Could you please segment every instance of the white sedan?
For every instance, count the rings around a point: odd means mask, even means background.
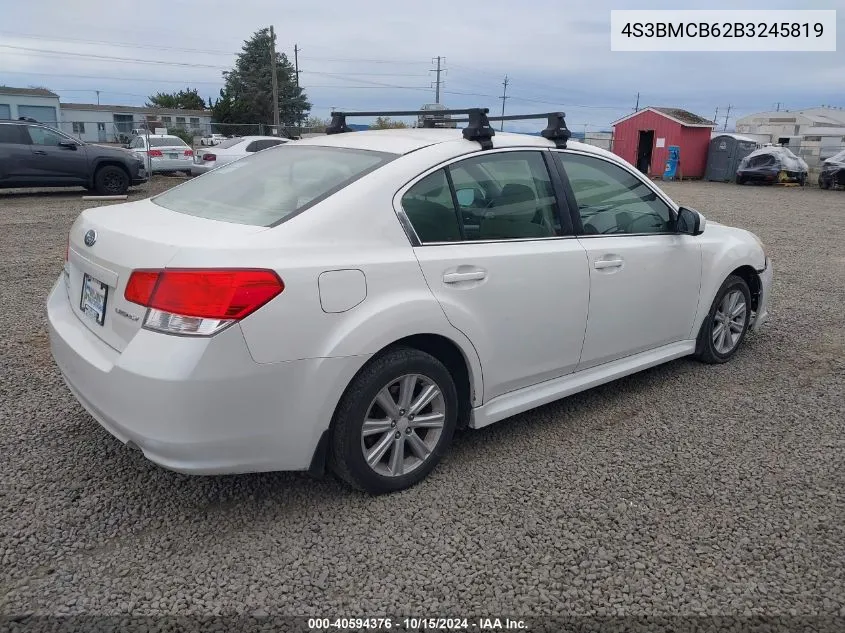
[[[73,395],[105,429],[165,468],[196,474],[286,470],[331,471],[353,486],[375,494],[407,488],[427,476],[446,452],[456,427],[480,428],[540,405],[680,357],[693,355],[705,363],[723,363],[735,355],[748,331],[765,323],[773,271],[760,240],[748,231],[705,221],[699,212],[678,205],[627,162],[599,148],[571,141],[565,148],[541,137],[497,132],[481,144],[449,129],[406,129],[333,134],[287,143],[222,167],[150,199],[85,210],[71,226],[67,262],[47,301],[51,352]]]
[[[133,138],[129,145],[130,150],[145,159],[147,170],[151,173],[172,173],[181,172],[190,173],[194,158],[194,151],[187,143],[178,136],[170,135],[151,135],[147,136],[137,136]]]
[[[288,139],[269,136],[248,136],[224,140],[209,150],[201,150],[196,153],[191,170],[192,175],[200,175],[220,166],[251,155],[256,152],[288,142]]]
[[[202,137],[200,143],[203,146],[214,146],[228,139],[224,134],[213,133]]]

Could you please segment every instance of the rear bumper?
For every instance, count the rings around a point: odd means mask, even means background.
[[[210,162],[206,163],[192,163],[191,168],[191,175],[200,175],[209,171],[213,169],[215,164],[214,162]]]
[[[750,328],[755,331],[762,327],[768,319],[769,314],[768,310],[773,280],[773,273],[771,260],[767,258],[765,267],[762,271],[758,271],[761,282],[761,290],[757,308],[753,322],[750,324]]]
[[[82,323],[72,310],[62,277],[48,296],[47,313],[52,355],[68,387],[85,409],[114,437],[138,447],[148,459],[170,470],[194,474],[211,474],[308,469],[323,431],[328,428],[333,409],[343,390],[365,359],[358,357],[302,360],[260,365],[251,358],[238,325],[209,338],[168,336],[141,329],[122,353],[106,345]]]
[[[190,171],[193,164],[193,158],[188,156],[189,160],[179,159],[167,159],[151,158],[151,169],[152,173],[161,173],[183,171]]]

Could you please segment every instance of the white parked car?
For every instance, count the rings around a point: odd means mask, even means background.
[[[706,221],[697,211],[679,206],[632,166],[610,152],[572,141],[564,150],[542,137],[497,132],[480,144],[451,129],[406,129],[332,134],[284,144],[220,168],[149,199],[83,211],[70,229],[67,263],[49,296],[47,308],[52,354],[73,394],[102,426],[161,466],[185,473],[229,473],[284,470],[332,471],[351,485],[375,493],[404,489],[426,477],[447,450],[456,427],[480,428],[526,410],[679,357],[693,355],[707,363],[724,363],[735,354],[747,332],[765,322],[773,272],[760,241],[751,232]]]
[[[177,136],[171,135],[151,135],[147,136],[138,136],[132,139],[128,148],[146,159],[146,169],[151,173],[172,173],[181,172],[190,173],[194,158],[194,151],[186,142]]]
[[[213,150],[201,150],[196,153],[191,170],[192,175],[200,175],[222,165],[228,164],[262,150],[288,142],[288,139],[270,136],[247,136],[227,139],[215,146]]]
[[[227,139],[226,135],[214,133],[202,137],[200,142],[201,146],[213,146],[225,141]]]

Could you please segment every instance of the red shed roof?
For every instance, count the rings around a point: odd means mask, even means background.
[[[718,124],[681,108],[659,107],[654,107],[650,106],[626,116],[613,122],[612,126],[639,115],[646,111],[650,111],[667,118],[687,127],[705,127],[712,128]]]

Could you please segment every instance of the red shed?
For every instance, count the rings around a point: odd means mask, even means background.
[[[614,122],[613,152],[637,167],[641,171],[648,175],[663,175],[670,145],[680,146],[680,161],[677,174],[678,178],[700,178],[704,176],[712,128],[717,124],[711,121],[680,108],[655,107],[647,107]]]

